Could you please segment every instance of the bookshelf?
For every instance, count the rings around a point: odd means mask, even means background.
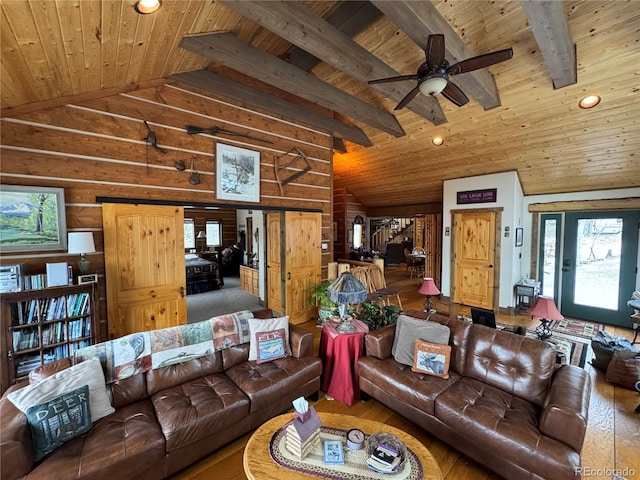
[[[2,335],[0,335],[1,359],[1,391],[3,392],[10,386],[28,376],[29,372],[37,367],[65,357],[72,356],[76,349],[95,343],[97,328],[97,309],[94,283],[80,285],[64,286],[5,293],[0,294],[0,305],[2,317]]]

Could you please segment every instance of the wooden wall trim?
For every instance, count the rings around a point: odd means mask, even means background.
[[[591,200],[564,201],[544,203],[533,203],[528,206],[528,211],[531,213],[535,212],[546,213],[573,211],[617,210],[640,209],[640,197],[630,197],[630,198]]]

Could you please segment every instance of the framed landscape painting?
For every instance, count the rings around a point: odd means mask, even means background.
[[[0,185],[0,249],[4,252],[20,252],[54,250],[66,250],[67,245],[64,188],[58,188],[6,185]]]
[[[260,153],[255,151],[217,143],[216,148],[216,194],[218,199],[231,200],[238,202],[260,202]]]

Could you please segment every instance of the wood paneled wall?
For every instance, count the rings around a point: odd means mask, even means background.
[[[97,197],[111,197],[135,200],[233,204],[216,198],[215,157],[216,142],[260,152],[260,202],[252,208],[293,208],[322,211],[323,241],[328,241],[329,249],[323,251],[323,276],[326,277],[326,265],[332,258],[331,202],[332,198],[332,139],[329,134],[281,120],[270,115],[249,110],[176,85],[166,84],[5,118],[1,122],[1,182],[5,184],[62,187],[65,191],[67,231],[93,231],[97,252],[89,256],[94,271],[104,274],[101,204],[96,201]],[[291,151],[295,146],[308,156],[313,169],[284,187],[284,193],[280,192],[274,173],[274,157]],[[64,252],[34,253],[0,255],[1,265],[23,263],[31,272],[43,272],[46,262],[66,261],[75,266],[77,258]],[[270,143],[223,135],[187,135],[185,125],[215,126],[274,142]],[[104,280],[100,277],[101,333],[107,333]],[[158,144],[168,152],[162,153],[146,144],[147,130],[142,120],[147,121],[156,135]],[[201,182],[195,186],[189,183],[191,163],[199,171]],[[184,160],[188,170],[178,171],[174,165],[177,160]]]

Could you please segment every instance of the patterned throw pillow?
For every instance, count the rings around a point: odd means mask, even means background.
[[[256,334],[258,333],[275,331],[279,329],[284,329],[285,333],[285,348],[286,356],[292,355],[291,354],[289,339],[289,316],[283,316],[285,317],[262,319],[253,318],[249,319],[250,339],[249,361],[258,361],[258,344]]]
[[[257,344],[257,364],[265,363],[288,356],[285,342],[286,340],[286,334],[285,329],[281,328],[276,330],[264,332],[259,332],[255,334],[256,336],[255,340]]]
[[[449,378],[448,370],[450,365],[451,347],[448,345],[438,344],[425,341],[418,339],[415,343],[414,361],[411,370],[415,372],[441,377],[445,379]]]
[[[28,408],[26,414],[31,430],[35,456],[35,461],[39,461],[62,444],[92,429],[91,413],[89,407],[89,387],[85,385],[38,405]]]

